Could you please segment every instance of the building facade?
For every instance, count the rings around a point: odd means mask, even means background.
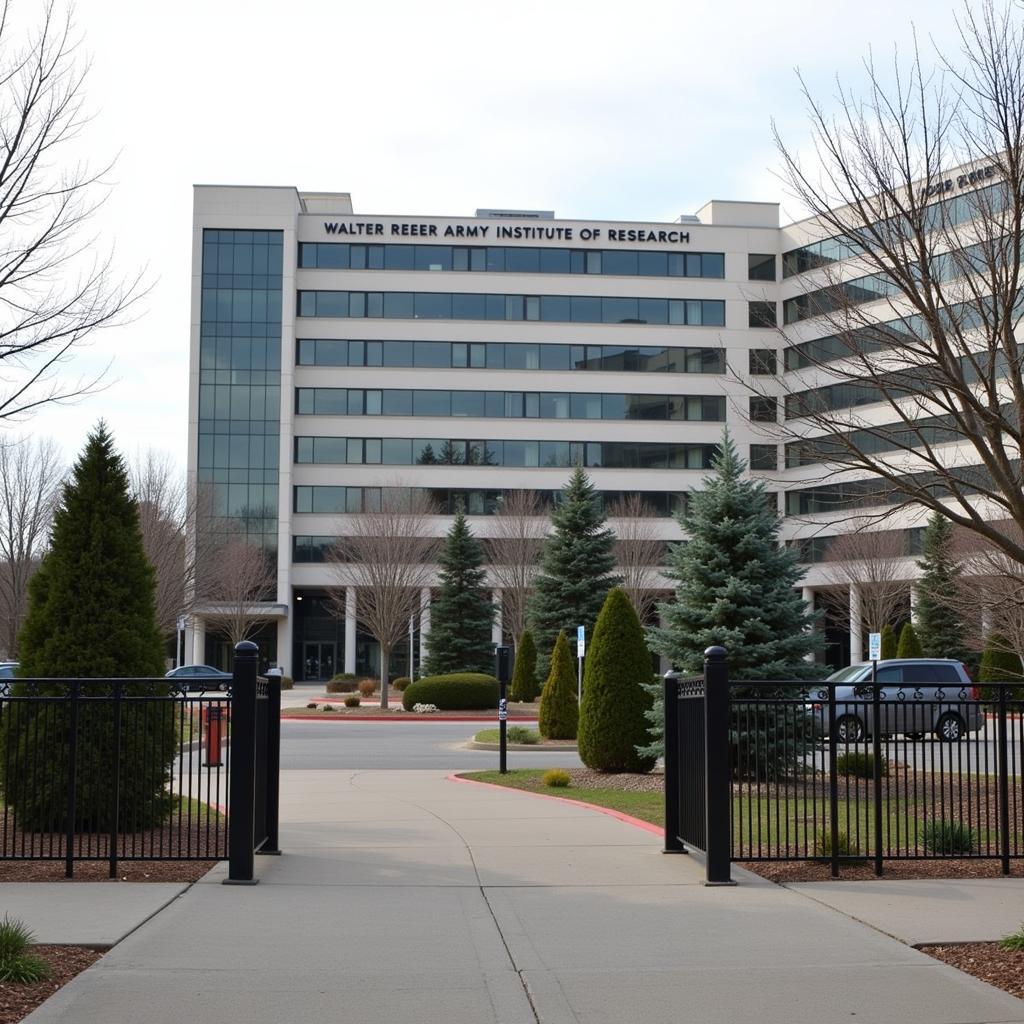
[[[195,189],[189,413],[189,474],[209,501],[199,505],[194,535],[240,536],[264,548],[274,560],[277,587],[262,607],[261,655],[298,679],[324,679],[340,671],[374,673],[377,645],[359,629],[356,588],[346,586],[328,555],[348,516],[378,507],[384,488],[424,488],[441,511],[432,527],[444,534],[457,503],[463,503],[478,537],[489,536],[489,518],[502,494],[518,489],[557,494],[575,465],[584,466],[609,509],[623,496],[640,494],[657,516],[657,535],[666,542],[682,538],[673,514],[706,474],[724,427],[786,514],[784,539],[803,543],[808,563],[805,598],[829,582],[816,563],[823,530],[820,471],[787,451],[776,425],[800,412],[775,384],[781,371],[800,371],[801,346],[828,344],[804,297],[813,292],[822,243],[812,224],[780,226],[778,204],[715,201],[673,223],[562,220],[545,211],[481,210],[471,217],[357,215],[347,193],[302,193],[290,188],[200,186]],[[186,660],[223,665],[228,650],[200,602],[188,618]],[[416,665],[429,632],[429,592],[405,648],[393,656],[397,675]],[[831,632],[829,661],[841,665],[858,651],[856,608],[850,608],[854,630]]]

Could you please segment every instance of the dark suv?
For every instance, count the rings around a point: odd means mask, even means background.
[[[884,660],[877,663],[877,683],[882,686],[880,711],[881,733],[889,735],[902,734],[911,739],[919,739],[930,732],[939,740],[954,742],[962,739],[965,733],[979,731],[984,727],[985,719],[977,690],[963,665],[955,660],[917,658]],[[857,742],[871,733],[873,688],[871,663],[860,663],[841,670],[828,677],[828,682],[848,684],[836,687],[836,735],[839,742]],[[828,709],[826,704],[816,704],[814,710],[823,734],[827,734]]]

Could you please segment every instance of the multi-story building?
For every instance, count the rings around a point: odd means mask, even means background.
[[[457,502],[463,502],[478,536],[488,537],[489,516],[502,493],[520,489],[556,494],[575,465],[583,465],[609,507],[621,496],[640,493],[655,512],[663,541],[682,537],[673,515],[686,493],[698,488],[726,425],[749,466],[781,500],[787,541],[822,534],[815,518],[822,490],[813,467],[788,454],[774,424],[799,412],[775,385],[781,370],[799,370],[801,346],[819,344],[812,307],[801,298],[815,289],[821,234],[811,223],[780,227],[778,204],[715,201],[673,223],[562,220],[542,211],[478,210],[475,217],[356,215],[349,194],[299,192],[292,188],[199,186],[195,191],[188,470],[214,496],[198,530],[234,527],[276,555],[277,594],[264,610],[273,620],[259,635],[263,657],[301,679],[375,670],[375,643],[359,629],[355,588],[349,588],[343,615],[334,614],[326,594],[340,582],[326,555],[348,516],[376,506],[385,487],[425,488],[441,510],[434,528],[443,535]],[[227,653],[197,607],[189,622],[186,650],[190,661],[221,663]],[[413,628],[413,649],[429,631],[428,602]],[[804,597],[829,581],[811,563]],[[831,661],[846,655],[834,634]],[[408,651],[396,654],[397,668],[408,666]]]

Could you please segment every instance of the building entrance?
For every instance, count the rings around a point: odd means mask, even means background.
[[[303,661],[303,679],[307,681],[328,681],[335,675],[336,644],[327,642],[308,642],[304,644]]]

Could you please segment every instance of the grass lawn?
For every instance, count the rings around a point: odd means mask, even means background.
[[[538,731],[521,726],[510,725],[507,730],[507,743],[537,744],[542,742]],[[474,741],[481,743],[500,743],[500,728],[479,730],[474,737]]]
[[[594,788],[575,786],[559,788],[546,786],[541,780],[546,769],[510,770],[505,776],[496,771],[487,771],[459,773],[460,777],[558,797],[590,803],[622,812],[659,826],[664,825],[664,798],[660,792],[635,792],[609,788]]]

